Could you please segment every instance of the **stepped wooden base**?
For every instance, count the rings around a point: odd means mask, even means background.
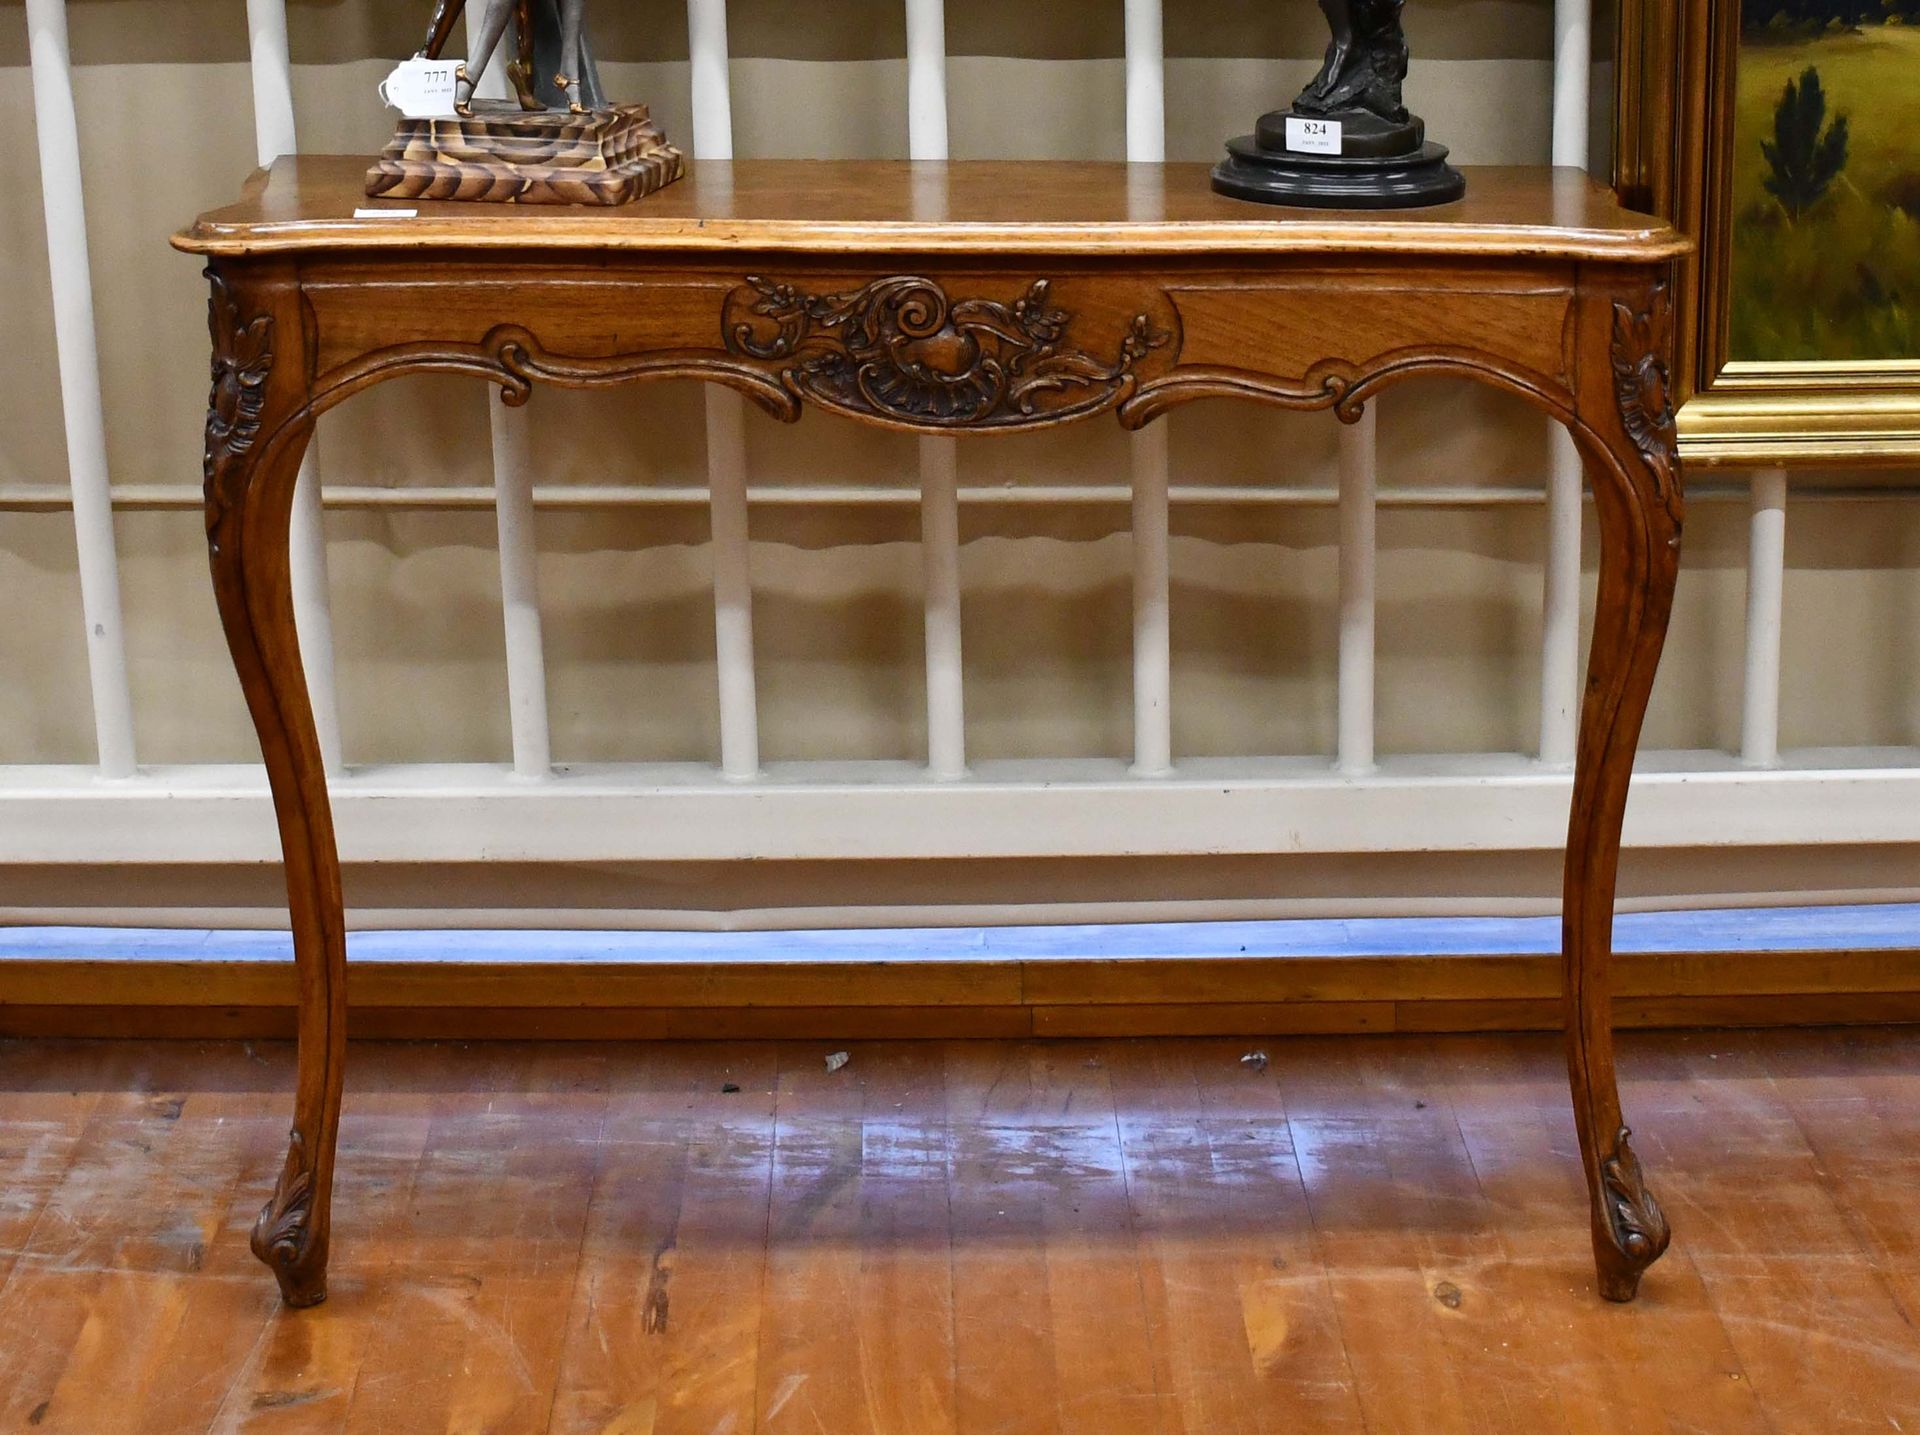
[[[652,193],[683,176],[682,153],[668,142],[644,105],[620,106],[583,113],[525,111],[509,101],[476,101],[472,116],[400,120],[389,145],[367,174],[366,193],[374,197],[569,205],[620,205]]]

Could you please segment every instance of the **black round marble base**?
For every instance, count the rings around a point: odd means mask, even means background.
[[[1229,157],[1214,168],[1211,187],[1223,195],[1259,203],[1309,208],[1389,209],[1425,207],[1453,202],[1465,196],[1466,182],[1460,172],[1446,163],[1448,148],[1433,142],[1424,142],[1417,152],[1398,156],[1333,156],[1266,150],[1251,135],[1228,142]]]

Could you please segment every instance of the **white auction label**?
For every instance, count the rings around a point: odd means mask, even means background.
[[[460,61],[438,60],[417,56],[400,62],[378,88],[381,100],[410,119],[454,117]]]
[[[1338,155],[1342,154],[1342,125],[1339,121],[1307,118],[1290,115],[1285,120],[1286,148],[1296,152]]]

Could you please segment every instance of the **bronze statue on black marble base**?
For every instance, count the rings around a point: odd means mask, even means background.
[[[1402,93],[1410,56],[1400,18],[1406,0],[1319,0],[1332,32],[1323,66],[1288,109],[1262,116],[1254,134],[1228,142],[1229,157],[1214,169],[1214,188],[1224,194],[1265,203],[1314,207],[1365,208],[1413,207],[1450,202],[1464,195],[1465,179],[1446,162],[1447,149],[1426,140],[1424,123],[1406,110]]]

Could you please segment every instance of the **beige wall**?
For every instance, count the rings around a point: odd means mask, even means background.
[[[232,194],[254,159],[242,0],[72,0],[71,13],[112,473],[117,486],[195,485],[205,386],[204,292],[192,262],[165,247],[167,232]],[[345,744],[349,761],[504,759],[508,746],[498,589],[488,512],[331,511],[328,517]],[[555,751],[559,759],[712,757],[716,746],[705,516],[697,507],[541,514],[540,529]],[[752,519],[764,743],[767,757],[917,756],[923,737],[916,520],[911,507],[849,511],[763,506]],[[970,744],[978,755],[1126,753],[1129,742],[1129,557],[1123,508],[969,508],[963,525]],[[1335,534],[1331,509],[1184,507],[1174,512],[1175,738],[1178,753],[1325,752],[1333,739]],[[1536,733],[1542,508],[1382,513],[1379,746],[1383,752],[1531,748]],[[1918,625],[1910,621],[1920,518],[1909,503],[1797,505],[1790,538],[1784,739],[1790,744],[1915,742]],[[1123,152],[1120,0],[948,0],[955,154],[1114,158]],[[903,30],[899,0],[733,0],[738,151],[745,156],[897,155],[905,149]],[[255,754],[208,595],[197,512],[125,510],[117,520],[141,760],[247,760]],[[0,156],[0,284],[8,342],[0,348],[0,491],[66,481],[22,9],[0,0],[0,124],[18,138]],[[1550,129],[1550,0],[1416,0],[1407,17],[1417,51],[1411,99],[1464,162],[1544,162]],[[0,762],[87,761],[92,743],[70,520],[65,513],[0,510],[0,588],[12,601],[0,637]],[[1167,0],[1170,153],[1198,160],[1305,79],[1323,32],[1313,0]],[[1740,507],[1702,504],[1691,518],[1679,614],[1648,737],[1655,745],[1725,747],[1737,740],[1745,535]],[[410,380],[373,393],[323,420],[318,455],[330,485],[486,484],[481,385]],[[704,470],[698,392],[672,386],[592,395],[540,392],[532,408],[544,483],[699,484]],[[389,126],[371,91],[389,58],[412,48],[427,5],[396,0],[291,0],[296,99],[303,149],[369,151]],[[1382,484],[1541,484],[1547,452],[1543,423],[1506,398],[1438,382],[1381,401]],[[1174,482],[1331,484],[1336,429],[1331,418],[1205,406],[1173,418]],[[914,444],[814,416],[790,430],[754,415],[749,442],[755,483],[910,484]],[[601,0],[592,15],[612,92],[649,100],[672,133],[691,135],[682,6]],[[965,483],[1117,481],[1125,474],[1124,436],[1101,425],[965,448]],[[1596,148],[1607,131],[1604,65],[1596,83]]]

